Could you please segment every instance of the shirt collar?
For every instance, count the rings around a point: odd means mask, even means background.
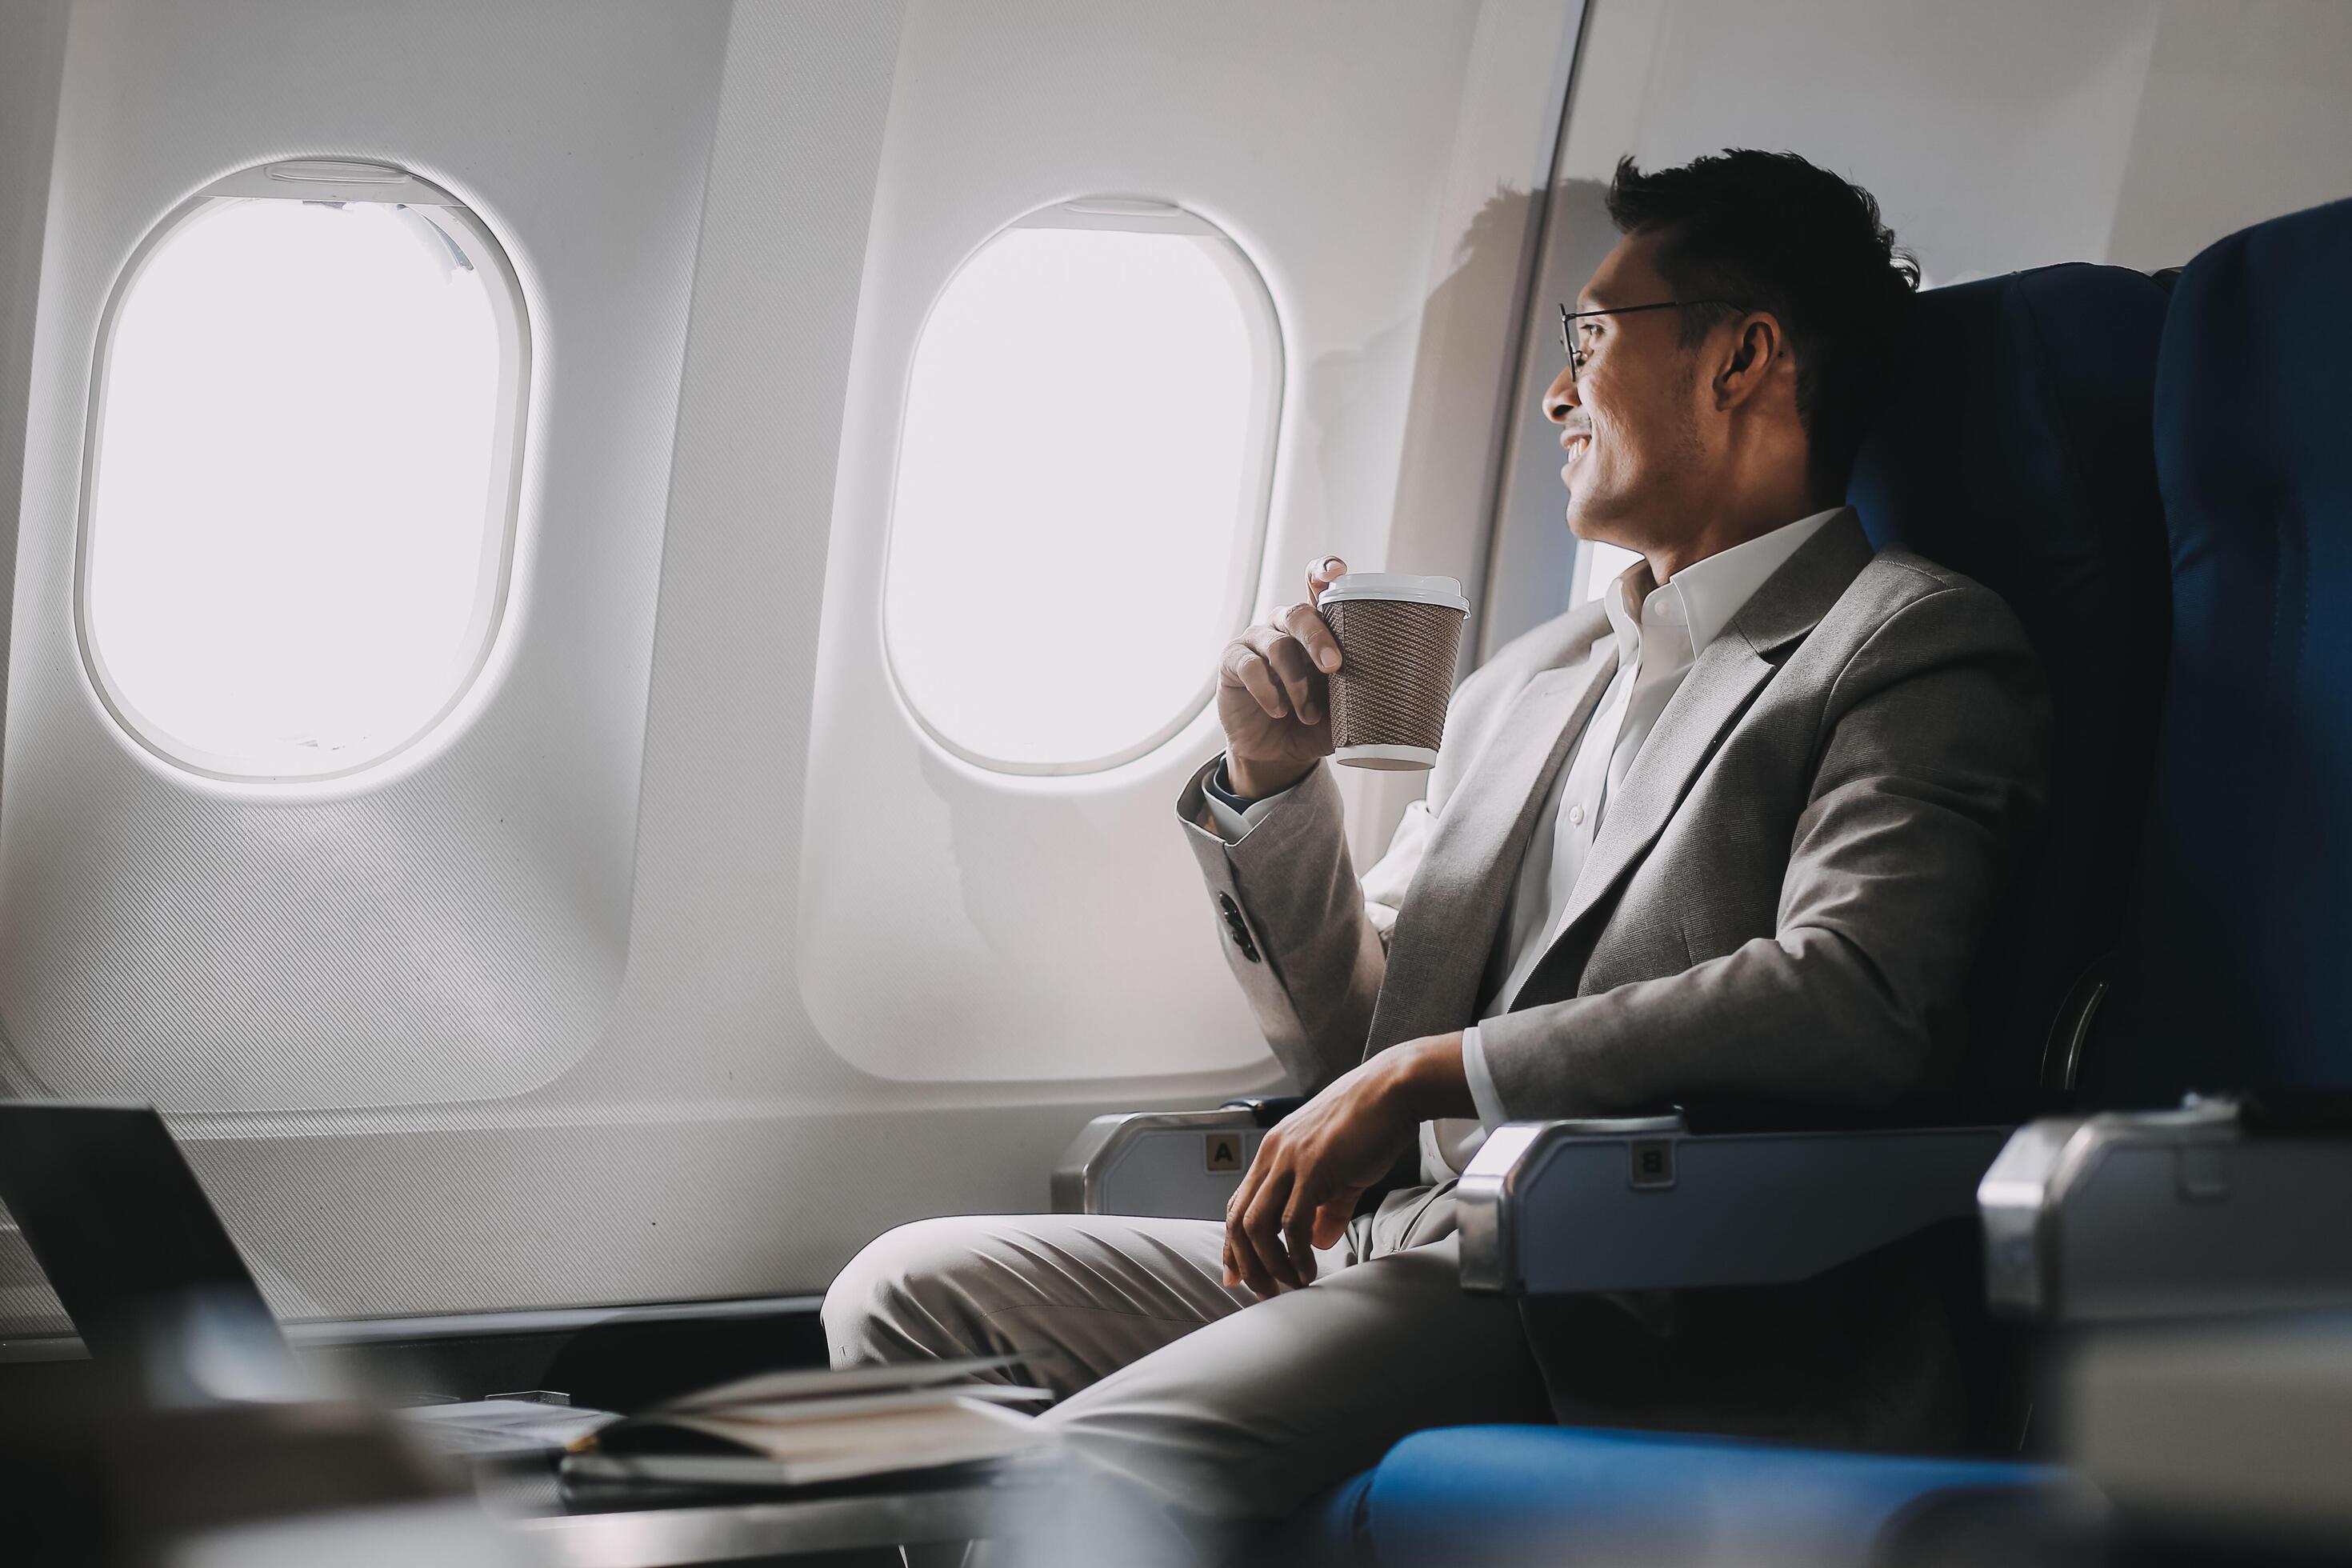
[[[1675,597],[1658,608],[1687,627],[1692,652],[1701,651],[1734,619],[1755,592],[1823,525],[1844,510],[1842,506],[1825,509],[1686,565],[1664,588]],[[1617,635],[1622,662],[1630,663],[1640,648],[1639,612],[1657,589],[1645,559],[1628,568],[1605,597],[1608,615]]]
[[[1655,595],[1654,578],[1646,559],[1639,557],[1607,588],[1602,596],[1605,611],[1613,630],[1620,669],[1633,668],[1639,661],[1643,647],[1641,616],[1646,605]]]

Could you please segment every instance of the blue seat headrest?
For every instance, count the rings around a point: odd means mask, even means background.
[[[2163,335],[2155,416],[2157,461],[2170,539],[2173,634],[2158,763],[2133,898],[2126,956],[2084,1067],[2084,1093],[2105,1105],[2170,1104],[2185,1090],[2352,1087],[2352,989],[2343,978],[2352,950],[2352,200],[2280,217],[2225,238],[2196,257],[2176,283]]]
[[[1975,1040],[1960,1073],[1962,1086],[1993,1092],[2033,1089],[2051,1019],[2079,973],[2116,942],[2159,709],[2168,588],[2150,431],[2157,352],[2167,299],[2147,276],[2121,268],[2069,263],[1929,291],[1919,297],[1917,347],[1911,368],[1860,452],[1849,494],[1874,544],[1906,547],[1999,592],[2023,623],[2050,681],[2054,720],[2049,812],[1988,942],[1970,994]]]

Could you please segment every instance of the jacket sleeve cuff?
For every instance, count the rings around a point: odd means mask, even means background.
[[[1289,793],[1286,789],[1249,803],[1232,794],[1227,784],[1224,760],[1222,756],[1202,778],[1202,796],[1212,824],[1219,836],[1231,845],[1238,843]]]

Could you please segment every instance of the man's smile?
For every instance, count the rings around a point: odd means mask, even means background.
[[[1561,447],[1568,453],[1568,460],[1559,470],[1564,480],[1570,472],[1589,451],[1591,445],[1591,433],[1588,430],[1580,430],[1564,435],[1560,441]]]

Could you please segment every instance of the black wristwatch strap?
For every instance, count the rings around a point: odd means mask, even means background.
[[[1231,787],[1225,757],[1221,756],[1215,767],[1203,781],[1203,791],[1218,802],[1237,812],[1244,812],[1255,804],[1257,800],[1238,795]]]

